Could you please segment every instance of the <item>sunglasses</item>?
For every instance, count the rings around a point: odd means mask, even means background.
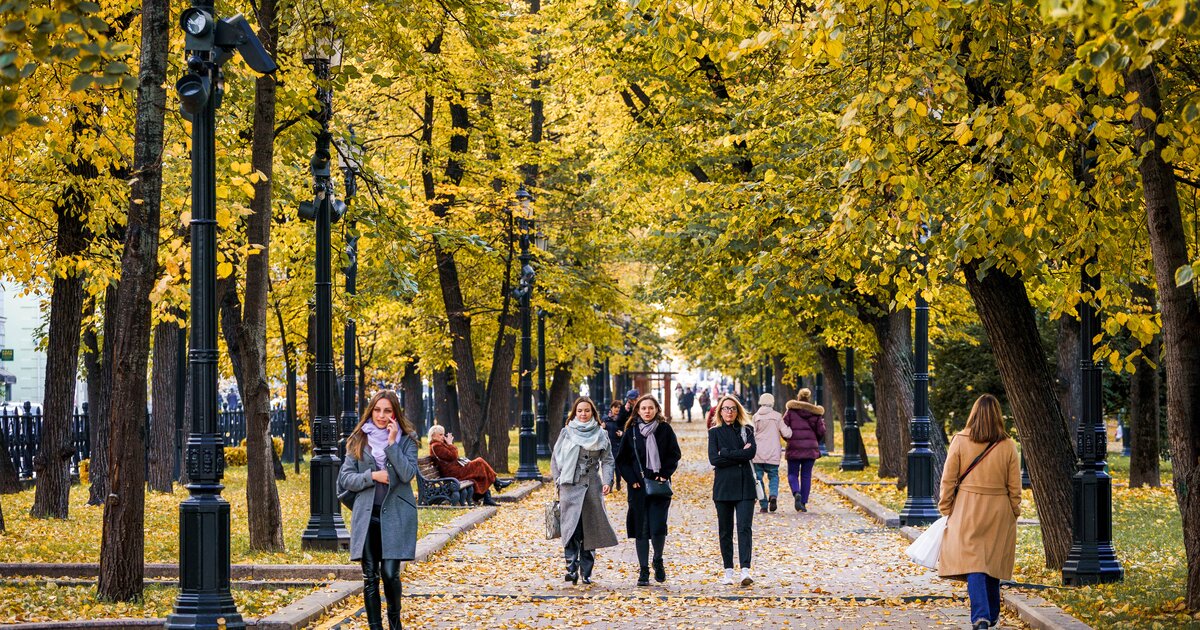
[[[737,409],[734,407],[721,407],[721,411],[726,412],[736,412]]]

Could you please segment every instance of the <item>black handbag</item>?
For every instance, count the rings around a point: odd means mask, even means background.
[[[669,497],[673,496],[673,491],[669,479],[662,481],[646,477],[641,461],[636,448],[636,437],[632,441],[634,448],[634,456],[639,468],[646,494],[648,496]]]
[[[352,511],[357,494],[357,492],[342,488],[341,488],[339,483],[339,490],[337,496],[340,503],[348,509]]]

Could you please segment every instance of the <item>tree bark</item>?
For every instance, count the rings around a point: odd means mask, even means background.
[[[109,493],[105,501],[97,593],[102,600],[129,601],[141,596],[143,590],[145,473],[143,424],[145,419],[151,311],[150,294],[156,279],[161,202],[161,174],[167,57],[169,38],[169,2],[165,0],[142,0],[142,34],[134,149],[134,174],[121,269],[121,283],[112,313],[121,323],[114,341],[112,395],[108,418],[112,430],[109,463]]]
[[[457,415],[453,413],[454,408],[450,393],[452,374],[451,368],[444,368],[435,371],[432,380],[433,393],[435,402],[434,413],[436,423],[446,428],[447,432],[459,434],[461,433]]]
[[[1147,216],[1148,230],[1161,311],[1167,384],[1168,431],[1173,465],[1173,481],[1181,517],[1185,551],[1188,562],[1186,604],[1190,610],[1200,610],[1200,493],[1195,490],[1200,487],[1200,305],[1197,300],[1195,280],[1179,287],[1175,281],[1175,271],[1190,262],[1172,165],[1164,161],[1161,152],[1169,143],[1168,139],[1157,134],[1156,123],[1163,120],[1164,111],[1154,65],[1145,68],[1131,72],[1127,78],[1128,91],[1137,94],[1141,107],[1155,113],[1153,120],[1135,114],[1134,123],[1138,152],[1143,155],[1139,168]]]
[[[504,333],[494,352],[487,393],[487,446],[485,458],[498,472],[509,473],[508,460],[509,436],[508,427],[514,388],[511,378],[512,368],[516,354],[516,336],[507,325],[512,323],[516,316],[511,316],[503,323],[500,331]]]
[[[417,361],[413,360],[405,364],[404,371],[400,381],[404,392],[404,413],[417,430],[420,435],[424,435],[428,428],[424,414],[424,406],[422,398],[422,384],[421,377],[417,369]]]
[[[178,394],[178,356],[184,349],[180,347],[180,327],[174,322],[164,322],[157,325],[154,330],[153,357],[151,373],[152,404],[150,433],[148,437],[148,484],[150,489],[157,492],[170,493],[173,489],[174,440],[176,433],[176,405]]]
[[[36,518],[68,518],[69,492],[71,484],[70,465],[75,450],[71,441],[70,421],[74,408],[74,393],[78,367],[84,293],[83,278],[75,272],[64,275],[55,274],[52,290],[46,365],[42,432],[38,452],[32,463],[37,476],[34,501],[30,514]],[[73,182],[55,209],[58,221],[55,257],[60,261],[79,255],[87,249],[88,239],[84,219],[88,210],[86,196]],[[74,177],[94,179],[97,173],[96,167],[81,159],[69,169]]]
[[[989,270],[983,278],[979,277],[979,260],[966,263],[964,270],[967,287],[987,333],[1012,410],[1026,458],[1041,525],[1047,569],[1061,569],[1071,545],[1072,492],[1071,479],[1074,472],[1075,455],[1049,367],[1042,349],[1034,315],[1022,279],[1013,277],[995,268]]]
[[[1144,486],[1159,487],[1161,483],[1159,460],[1160,446],[1160,382],[1158,369],[1160,337],[1156,336],[1148,345],[1142,347],[1145,360],[1138,361],[1135,371],[1130,380],[1130,411],[1124,440],[1130,441],[1130,488],[1136,488]]]
[[[843,422],[843,408],[845,397],[844,374],[838,351],[830,346],[822,345],[817,350],[824,378],[824,388],[822,404],[826,411],[825,415],[827,422],[826,447],[829,452],[833,452],[835,448],[836,436],[840,435],[837,430]]]
[[[1064,417],[1067,421],[1070,434],[1075,436],[1082,413],[1081,408],[1082,399],[1081,382],[1079,377],[1080,353],[1079,337],[1080,331],[1080,322],[1075,316],[1065,315],[1059,321],[1059,332],[1056,351],[1056,381],[1059,404]]]
[[[880,348],[871,365],[875,388],[876,433],[879,447],[878,476],[882,478],[898,477],[900,488],[906,484],[907,452],[909,448],[909,423],[913,410],[911,311],[906,308],[883,317],[874,318],[870,321]]]
[[[97,340],[94,329],[84,332],[89,352],[84,356],[88,371],[89,425],[91,459],[89,467],[89,478],[90,484],[88,505],[102,506],[108,494],[108,472],[110,431],[108,411],[111,399],[113,347],[118,321],[113,315],[109,305],[116,305],[117,284],[106,288],[103,310],[103,340]]]
[[[552,379],[548,394],[547,411],[548,443],[553,446],[557,441],[560,432],[564,426],[565,416],[563,410],[570,403],[568,399],[571,389],[571,362],[555,364],[552,374]],[[602,415],[608,410],[601,410]]]
[[[795,397],[796,390],[786,378],[783,357],[779,355],[771,356],[773,376],[773,387],[777,410],[783,409],[786,401],[793,400]]]

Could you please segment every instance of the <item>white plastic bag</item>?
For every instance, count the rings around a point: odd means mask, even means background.
[[[906,550],[906,554],[916,563],[931,569],[936,569],[948,519],[947,515],[943,516],[931,524],[926,531],[917,538]]]

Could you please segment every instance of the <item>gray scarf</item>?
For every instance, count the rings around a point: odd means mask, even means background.
[[[659,420],[654,420],[653,422],[647,423],[639,419],[638,429],[645,439],[645,448],[646,452],[645,469],[651,471],[659,472],[661,469],[661,461],[655,435],[655,431],[659,425]]]
[[[555,483],[562,484],[573,484],[577,482],[576,475],[580,450],[598,451],[603,449],[608,440],[607,432],[603,430],[595,419],[585,423],[576,419],[571,421],[563,430],[554,453],[554,457],[559,467],[559,475]]]

